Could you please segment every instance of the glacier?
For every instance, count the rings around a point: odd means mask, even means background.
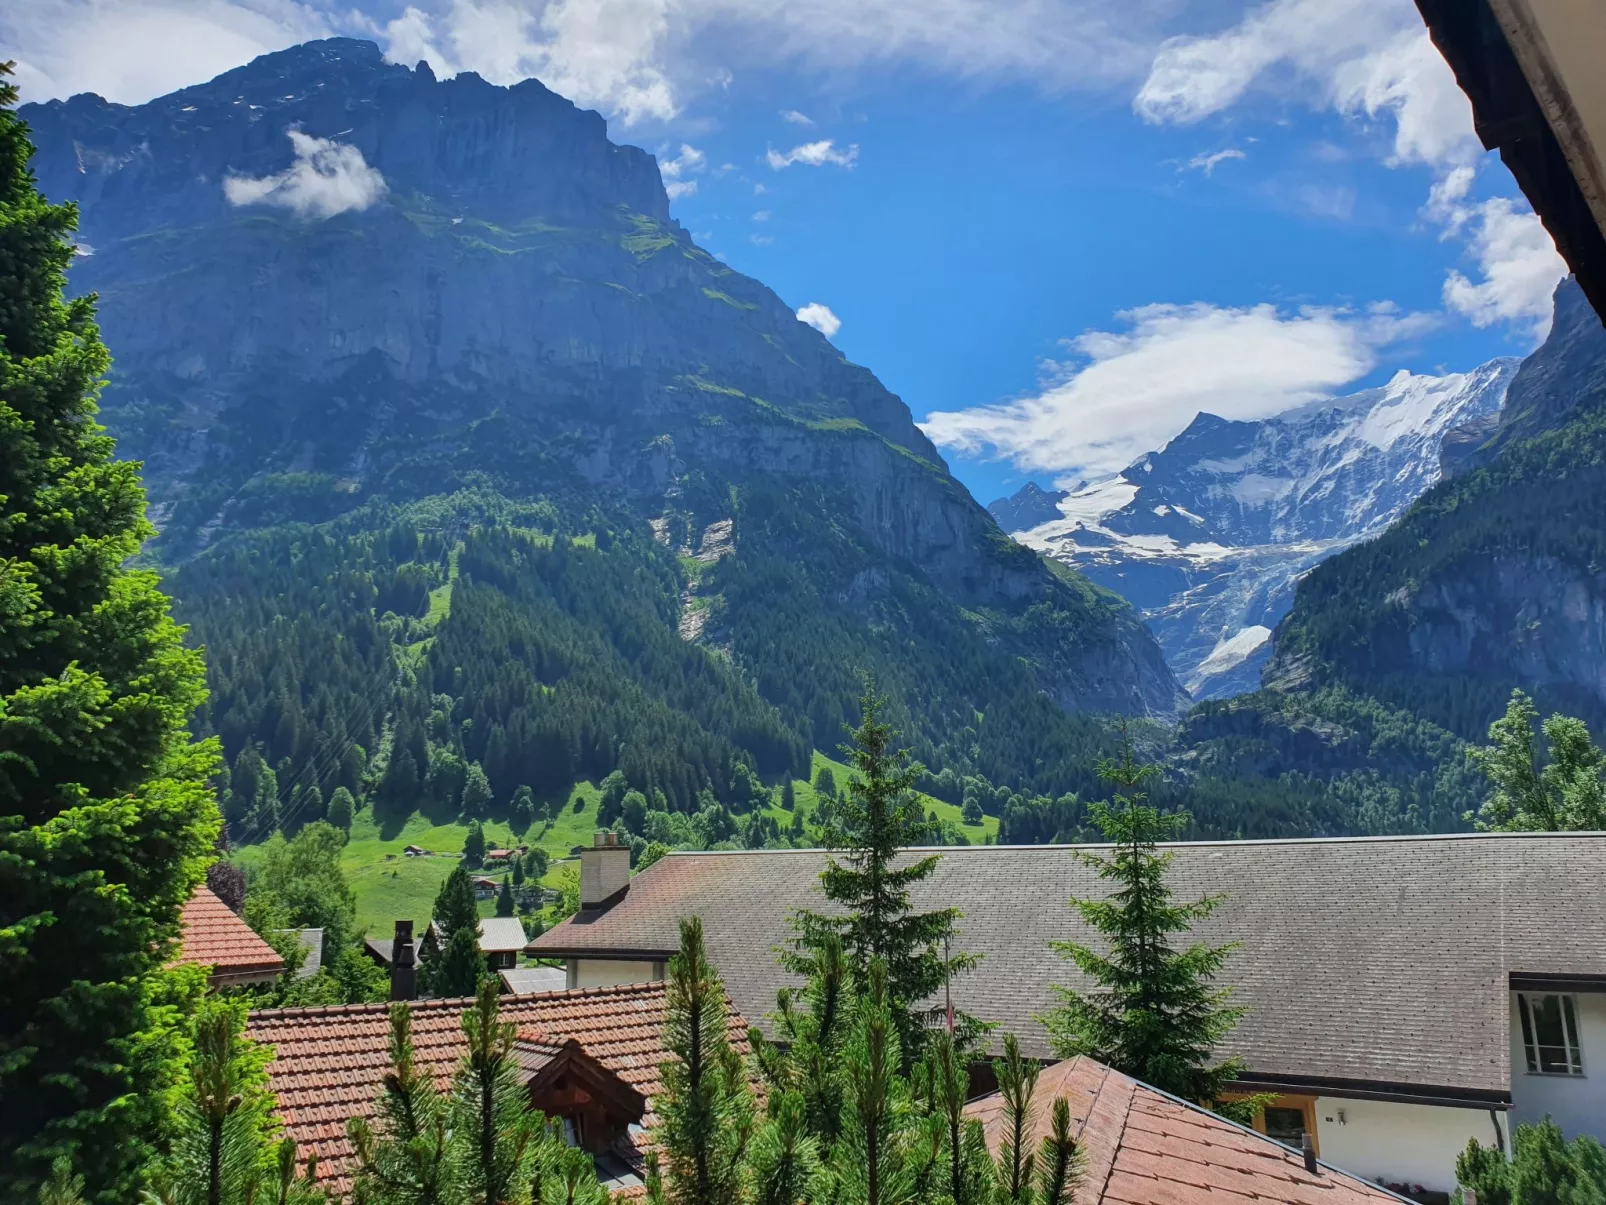
[[[1499,357],[1468,372],[1431,375],[1400,371],[1383,386],[1308,403],[1262,420],[1239,422],[1200,412],[1181,434],[1111,477],[1052,492],[1033,484],[988,508],[1017,541],[1073,568],[1132,601],[1154,632],[1176,676],[1195,699],[1223,698],[1259,688],[1260,671],[1272,653],[1274,628],[1290,607],[1299,577],[1325,558],[1378,533],[1441,477],[1440,449],[1448,433],[1497,415],[1519,360]]]

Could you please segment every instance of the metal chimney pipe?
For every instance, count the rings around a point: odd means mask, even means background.
[[[395,925],[390,972],[390,1000],[395,1001],[413,1000],[416,996],[416,962],[412,931],[414,923],[410,920],[396,920]]]
[[[1312,1135],[1307,1131],[1302,1134],[1301,1145],[1304,1167],[1307,1172],[1313,1175],[1320,1174]]]

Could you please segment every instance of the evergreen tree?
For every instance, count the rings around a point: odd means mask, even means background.
[[[446,997],[470,996],[475,994],[482,980],[493,982],[488,975],[485,960],[479,949],[476,931],[461,927],[451,934],[433,966],[429,968],[431,989],[435,995]]]
[[[942,1009],[922,1007],[921,1002],[940,993],[950,977],[975,965],[974,956],[945,954],[948,941],[957,934],[958,911],[952,908],[917,914],[910,909],[909,890],[932,875],[940,858],[933,854],[896,867],[893,862],[903,848],[921,843],[928,829],[913,787],[922,771],[896,743],[896,733],[882,718],[885,702],[868,682],[861,700],[862,721],[845,753],[856,771],[825,832],[826,847],[844,852],[843,860],[829,859],[821,878],[824,896],[844,910],[840,916],[801,910],[795,916],[802,946],[817,948],[827,934],[840,934],[854,974],[862,983],[873,960],[884,966],[890,1000],[898,1019],[900,1052],[911,1062],[918,1057],[931,1022],[942,1016]],[[963,1045],[978,1035],[981,1027],[969,1016],[958,1015],[958,1031]],[[802,966],[794,955],[788,963],[796,970]]]
[[[995,1189],[994,1169],[980,1123],[962,1115],[969,1093],[969,1077],[952,1035],[940,1030],[927,1045],[923,1074],[925,1091],[929,1094],[929,1110],[940,1128],[938,1164],[934,1180],[938,1193],[936,1199],[947,1205],[992,1205]],[[1023,1198],[999,1193],[999,1201],[1019,1202]]]
[[[58,1157],[53,1163],[50,1177],[41,1187],[37,1205],[83,1205],[84,1177],[73,1174],[71,1163],[66,1157]]]
[[[338,829],[349,832],[356,810],[355,800],[350,791],[344,786],[339,786],[334,790],[329,803],[326,817],[329,824]]]
[[[287,1203],[298,1205],[325,1199],[312,1186],[314,1170],[309,1164],[305,1178],[297,1175],[294,1143],[277,1143],[265,1068],[272,1054],[244,1037],[245,1002],[209,997],[199,1008],[194,1021],[189,1086],[181,1098],[170,1153],[155,1166],[151,1179],[160,1205],[247,1205],[275,1194]],[[283,1194],[271,1193],[276,1180]]]
[[[468,765],[460,801],[461,810],[464,815],[477,819],[484,818],[489,812],[493,799],[493,792],[485,772],[477,761]]]
[[[1083,1158],[1081,1149],[1071,1134],[1068,1100],[1059,1096],[1052,1105],[1050,1133],[1042,1139],[1037,1158],[1038,1175],[1036,1205],[1072,1205],[1075,1185],[1079,1181]]]
[[[1095,802],[1090,813],[1114,848],[1110,856],[1081,855],[1114,890],[1107,899],[1072,900],[1085,922],[1105,938],[1107,954],[1069,940],[1053,943],[1097,988],[1090,993],[1056,986],[1061,1003],[1044,1018],[1055,1051],[1061,1058],[1083,1053],[1131,1076],[1187,1100],[1215,1106],[1224,1087],[1234,1079],[1242,1064],[1235,1058],[1212,1064],[1213,1052],[1243,1013],[1228,1004],[1229,990],[1210,985],[1234,947],[1194,944],[1180,951],[1173,948],[1172,935],[1184,932],[1219,906],[1220,896],[1177,904],[1165,877],[1172,855],[1157,849],[1157,841],[1177,837],[1189,823],[1186,813],[1163,813],[1148,804],[1142,787],[1157,767],[1134,763],[1130,741],[1124,741],[1121,758],[1102,761],[1099,774],[1116,787],[1114,807]]]
[[[1014,1205],[1031,1205],[1033,1171],[1037,1154],[1028,1145],[1033,1126],[1032,1108],[1039,1070],[1037,1063],[1023,1058],[1015,1034],[1007,1034],[1005,1040],[1004,1058],[993,1061],[993,1065],[1004,1107],[1004,1133],[999,1152],[999,1200]]]
[[[844,1096],[840,1134],[833,1147],[830,1169],[832,1197],[841,1205],[910,1205],[927,1200],[940,1152],[911,1095],[902,1071],[898,1019],[903,1010],[894,1006],[883,965],[878,960],[870,963],[864,991],[859,995],[843,1048]]]
[[[789,774],[783,781],[781,793],[781,807],[788,812],[794,811],[796,806],[795,793],[795,785]]]
[[[473,887],[466,869],[459,865],[453,868],[438,891],[433,905],[432,919],[447,937],[461,928],[478,932],[478,911]]]
[[[808,1131],[817,1139],[820,1160],[828,1163],[841,1126],[845,1087],[841,1053],[857,1001],[839,935],[827,934],[805,964],[792,963],[805,978],[804,989],[783,988],[778,994],[776,1020],[778,1033],[785,1045],[771,1046],[757,1028],[749,1029],[749,1040],[760,1070],[774,1095],[795,1090],[802,1099]]]
[[[502,881],[496,904],[496,917],[512,917],[515,912],[514,900],[508,876],[504,875]]]
[[[1606,1200],[1606,1149],[1593,1137],[1580,1136],[1568,1141],[1554,1121],[1547,1117],[1539,1123],[1518,1125],[1513,1136],[1513,1156],[1509,1161],[1498,1145],[1483,1147],[1474,1139],[1456,1160],[1457,1183],[1476,1191],[1479,1205],[1595,1205]]]
[[[1540,831],[1599,830],[1606,825],[1606,762],[1583,721],[1555,713],[1538,726],[1538,711],[1523,691],[1514,689],[1505,714],[1489,726],[1489,746],[1472,750],[1472,757],[1495,790],[1473,820],[1481,831]],[[1535,728],[1540,726],[1546,747],[1542,752],[1535,740]]]
[[[662,1088],[654,1104],[660,1121],[656,1133],[665,1166],[664,1199],[672,1205],[736,1205],[743,1200],[745,1159],[753,1125],[753,1106],[743,1061],[729,1044],[727,999],[720,978],[707,959],[700,919],[693,917],[680,921],[680,949],[669,965],[664,1042],[672,1058],[662,1066]]]
[[[534,1158],[543,1139],[542,1118],[530,1110],[513,1054],[517,1025],[500,1020],[498,990],[495,980],[488,977],[479,984],[474,1005],[463,1014],[462,1026],[468,1050],[455,1075],[448,1113],[450,1141],[459,1148],[456,1158],[468,1201],[494,1205],[509,1203],[529,1185]]]
[[[515,888],[519,888],[523,886],[525,882],[525,859],[521,857],[516,857],[513,862],[512,877],[512,884]]]
[[[822,766],[817,773],[814,780],[814,789],[818,796],[835,800],[837,789],[833,770],[828,766]]]
[[[462,857],[465,864],[476,868],[482,864],[487,847],[482,827],[477,819],[469,824],[465,838]]]
[[[809,1200],[819,1173],[818,1141],[809,1131],[804,1103],[799,1092],[779,1092],[771,1099],[768,1117],[754,1137],[749,1158],[752,1205],[798,1205]]]
[[[0,818],[0,1152],[0,1199],[31,1199],[59,1156],[70,1157],[91,1200],[126,1201],[158,1123],[165,1093],[182,1072],[174,1057],[179,984],[191,981],[164,972],[179,932],[179,910],[209,861],[219,818],[208,779],[219,765],[212,744],[192,744],[185,725],[206,694],[201,656],[185,647],[154,573],[125,567],[150,534],[137,464],[115,460],[113,442],[96,422],[96,393],[110,360],[95,328],[93,296],[63,300],[77,210],[45,202],[28,167],[32,152],[7,63],[0,71]]]

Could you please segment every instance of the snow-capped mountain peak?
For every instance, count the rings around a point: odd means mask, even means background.
[[[1502,357],[1467,372],[1432,376],[1401,371],[1382,386],[1341,397],[1315,401],[1259,421],[1236,421],[1201,412],[1179,435],[1111,478],[1054,494],[1035,487],[988,507],[1017,539],[1069,564],[1127,597],[1146,615],[1179,678],[1198,697],[1218,697],[1255,688],[1275,624],[1287,611],[1298,576],[1332,553],[1380,531],[1440,478],[1440,445],[1449,430],[1497,413],[1519,361]]]

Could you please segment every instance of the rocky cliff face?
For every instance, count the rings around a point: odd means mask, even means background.
[[[1475,740],[1515,686],[1538,694],[1551,705],[1596,719],[1606,717],[1606,523],[1606,332],[1570,281],[1557,293],[1557,313],[1550,337],[1516,372],[1492,435],[1458,432],[1455,475],[1425,494],[1382,535],[1321,565],[1300,584],[1295,606],[1276,635],[1277,653],[1264,678],[1268,688],[1299,689],[1336,683],[1412,710]]]
[[[1501,358],[1467,373],[1433,377],[1401,372],[1385,386],[1305,406],[1259,422],[1234,422],[1203,413],[1164,448],[1141,458],[1119,476],[1070,493],[1025,495],[992,504],[992,512],[1021,522],[1007,527],[1020,540],[1130,599],[1149,623],[1173,668],[1196,699],[1222,698],[1256,689],[1271,648],[1271,632],[1292,603],[1295,584],[1307,570],[1351,544],[1379,533],[1440,476],[1440,444],[1446,433],[1476,419],[1493,419],[1517,368],[1517,361]]]
[[[238,531],[286,519],[326,521],[379,497],[399,502],[470,488],[624,507],[665,533],[731,521],[734,551],[810,559],[813,546],[748,549],[739,515],[743,491],[808,490],[884,573],[913,575],[976,620],[1001,655],[1028,659],[1046,693],[1067,707],[1170,715],[1183,697],[1150,636],[1120,602],[1058,577],[1034,555],[1012,545],[951,475],[902,402],[797,318],[770,290],[713,260],[672,218],[653,157],[609,141],[604,122],[530,80],[510,89],[386,63],[372,44],[334,39],[267,56],[207,83],[132,109],[87,96],[23,108],[40,150],[34,166],[46,195],[80,202],[82,252],[72,285],[99,293],[102,328],[117,361],[103,410],[125,453],[145,460],[166,559],[185,559]],[[1073,618],[1074,645],[1034,618],[1046,610]]]

